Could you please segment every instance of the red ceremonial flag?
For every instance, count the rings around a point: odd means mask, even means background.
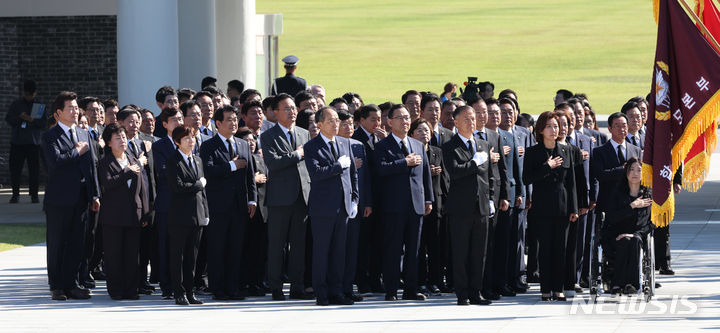
[[[653,188],[652,194],[653,200],[651,215],[652,222],[659,227],[668,225],[674,216],[674,197],[672,189],[673,176],[680,166],[698,138],[710,128],[720,113],[720,56],[699,31],[678,2],[684,0],[659,0],[658,5],[658,29],[655,60],[653,66],[653,81],[649,103],[649,112],[645,144],[643,155],[643,184]]]
[[[717,141],[715,129],[717,125],[713,124],[707,129],[705,133],[701,134],[695,142],[684,160],[685,169],[687,170],[683,178],[683,187],[692,192],[699,190],[708,174],[710,166],[710,156],[715,149]],[[718,40],[720,36],[720,15],[712,0],[698,0],[694,11],[700,22],[697,22],[697,26],[708,41]],[[710,36],[702,30],[703,24]],[[716,45],[715,50],[720,51]]]

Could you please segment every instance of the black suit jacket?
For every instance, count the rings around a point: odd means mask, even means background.
[[[305,163],[296,151],[297,147],[301,146],[309,141],[309,132],[301,127],[293,126],[292,130],[295,134],[295,147],[291,145],[280,125],[276,125],[261,134],[260,138],[264,162],[268,169],[268,180],[266,184],[266,194],[265,202],[268,207],[293,205],[301,194],[307,205],[310,187],[310,178]]]
[[[43,133],[42,140],[42,147],[47,169],[48,177],[45,190],[44,203],[56,206],[75,206],[84,186],[90,202],[95,197],[99,197],[100,193],[97,180],[96,167],[97,160],[95,152],[95,142],[90,137],[87,131],[75,126],[78,142],[88,142],[89,150],[84,155],[79,155],[73,144],[60,125],[57,125]]]
[[[190,167],[179,151],[175,151],[166,161],[165,168],[165,173],[169,190],[169,200],[171,209],[168,212],[168,226],[195,226],[204,225],[205,219],[209,217],[209,213],[206,192],[200,180],[204,175],[201,158],[195,155],[193,157],[197,174]]]
[[[490,145],[477,137],[473,138],[478,152],[486,152],[487,160],[479,166],[472,159],[474,154],[467,149],[467,144],[463,142],[459,135],[456,135],[442,147],[444,163],[448,169],[450,176],[450,185],[445,206],[446,213],[450,216],[472,216],[478,211],[483,216],[490,216],[489,200],[493,197],[494,188],[490,185],[495,176],[490,158]]]
[[[139,175],[130,170],[127,166],[123,168],[112,153],[108,152],[98,163],[98,175],[102,194],[99,215],[103,224],[121,226],[141,226],[141,222],[152,222],[149,216],[150,208],[145,180],[142,173]],[[129,165],[140,163],[130,154],[126,154]],[[131,181],[130,186],[128,186],[127,180]]]
[[[625,177],[624,171],[624,167],[618,159],[617,153],[612,144],[612,141],[609,141],[603,145],[593,149],[591,160],[591,169],[594,176],[598,181],[599,187],[599,191],[597,201],[597,207],[600,212],[605,212],[612,192],[620,181]],[[625,144],[626,152],[625,160],[635,157],[642,160],[642,150],[631,144]]]
[[[427,156],[423,144],[419,141],[407,136],[409,145],[408,151],[422,157],[422,164],[412,167],[408,166],[400,146],[396,141],[393,135],[390,135],[377,143],[375,153],[375,165],[379,179],[381,197],[380,202],[380,211],[388,213],[403,213],[411,206],[416,214],[423,215],[425,211],[425,203],[433,201],[432,183]]]
[[[497,210],[500,200],[510,200],[509,195],[510,191],[507,176],[501,141],[499,134],[495,131],[485,128],[485,132],[487,136],[487,142],[492,149],[493,147],[493,152],[501,154],[498,162],[492,163],[491,167],[493,172],[494,177],[491,186],[493,189],[493,196],[491,197]],[[478,131],[475,135],[476,138],[482,139]]]
[[[142,153],[147,159],[147,165],[143,166],[143,180],[145,184],[148,201],[151,208],[148,213],[149,218],[143,220],[148,220],[149,224],[152,222],[154,215],[154,200],[156,195],[155,188],[154,158],[151,150],[152,142],[146,141],[137,136],[132,140],[138,150],[137,156],[132,150],[129,144],[125,154],[133,156],[137,160]]]
[[[367,167],[365,172],[369,180],[366,184],[368,191],[372,192],[371,199],[370,197],[371,206],[377,207],[380,196],[379,190],[380,186],[379,182],[379,178],[376,173],[375,152],[375,146],[377,142],[373,143],[362,128],[357,128],[351,138],[361,142],[365,148]],[[361,187],[361,193],[363,190]]]
[[[265,204],[265,196],[266,190],[265,183],[256,183],[257,197],[258,200],[257,203],[263,218],[266,222],[268,214],[267,207]],[[259,154],[253,154],[252,158],[255,172],[268,176],[268,172],[263,159]]]
[[[576,191],[576,178],[575,171],[578,164],[575,160],[576,158],[570,145],[556,144],[554,148],[549,155],[543,143],[539,143],[527,149],[525,153],[523,178],[524,184],[533,184],[532,205],[528,214],[540,217],[568,217],[572,213],[579,213],[579,208]],[[563,160],[562,164],[553,170],[546,162],[550,156],[555,157],[560,156]]]
[[[433,140],[432,139],[435,135],[434,131],[430,133],[431,137],[431,139],[430,143],[434,146],[440,148],[446,143],[452,139],[455,134],[452,130],[450,130],[438,125],[438,134],[436,138],[437,142],[437,144],[433,144]]]
[[[255,171],[249,146],[247,142],[235,137],[229,138],[235,142],[238,151],[233,151],[238,158],[248,161],[247,167],[231,171],[229,150],[218,134],[201,145],[200,153],[203,163],[203,167],[207,180],[206,191],[210,208],[215,212],[224,212],[232,209],[234,200],[241,211],[247,211],[247,206],[250,201],[257,202],[257,194],[254,176]]]
[[[431,176],[433,186],[434,202],[433,208],[442,216],[445,201],[449,186],[449,179],[447,170],[444,163],[442,149],[431,145],[427,145],[428,151],[427,150],[428,161],[431,166],[441,166],[442,172],[436,176]]]

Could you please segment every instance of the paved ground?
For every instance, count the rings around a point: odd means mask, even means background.
[[[403,302],[387,304],[379,294],[353,306],[319,308],[311,301],[272,302],[269,296],[238,302],[217,302],[203,298],[207,303],[201,306],[179,307],[171,301],[161,300],[159,295],[143,296],[140,301],[111,301],[102,283],[93,292],[93,298],[86,301],[57,302],[50,300],[47,289],[45,265],[45,247],[41,244],[0,253],[0,330],[4,332],[45,331],[250,331],[370,331],[397,332],[470,330],[475,331],[548,331],[565,330],[637,332],[641,330],[664,331],[686,331],[720,328],[720,198],[720,155],[715,154],[713,161],[714,169],[707,184],[697,193],[683,193],[678,197],[676,219],[671,226],[673,263],[677,275],[672,277],[660,276],[659,280],[663,285],[654,301],[646,304],[637,298],[614,299],[601,297],[602,304],[587,306],[588,294],[578,296],[579,303],[540,303],[538,286],[534,284],[528,294],[503,299],[485,307],[457,307],[453,296],[434,297],[423,303]],[[6,222],[10,216],[17,216],[28,221],[42,221],[38,205],[23,204],[11,208],[0,192],[0,221]]]

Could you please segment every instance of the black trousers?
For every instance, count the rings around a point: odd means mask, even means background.
[[[83,256],[88,207],[88,200],[86,191],[82,191],[75,206],[54,206],[50,204],[45,204],[46,222],[47,229],[46,238],[48,282],[51,290],[68,290],[78,286],[78,275]]]
[[[581,279],[586,282],[587,278],[583,279],[582,272],[583,272],[586,259],[585,248],[588,241],[587,229],[591,220],[591,216],[594,215],[594,211],[589,211],[587,214],[581,215],[575,223],[577,224],[577,236],[575,245],[576,249],[575,266],[575,283],[579,283]]]
[[[267,256],[268,239],[267,230],[267,224],[258,207],[254,216],[248,223],[245,239],[243,253],[243,267],[245,268],[242,273],[243,275],[243,285],[256,286],[260,286],[265,279]]]
[[[157,265],[153,265],[153,269],[157,266],[157,271],[156,276],[163,294],[167,294],[172,292],[172,284],[170,279],[169,266],[169,254],[168,231],[168,212],[156,212],[155,218],[157,237]]]
[[[537,219],[528,214],[527,217],[526,240],[528,251],[528,255],[526,269],[526,275],[528,278],[532,276],[539,276],[539,260],[538,256],[539,248],[539,238],[538,234],[539,232],[538,228],[539,228]]]
[[[568,224],[568,230],[566,239],[565,256],[565,267],[564,290],[574,290],[574,285],[577,281],[576,259],[577,255],[577,244],[578,234],[581,229],[579,224],[582,217],[577,220]]]
[[[344,275],[343,273],[342,290],[343,293],[353,293],[353,282],[355,279],[357,270],[359,241],[363,220],[361,216],[362,212],[360,210],[357,217],[348,220],[345,244]]]
[[[439,285],[443,282],[442,275],[442,270],[444,266],[444,255],[443,251],[444,241],[443,236],[444,232],[442,232],[444,225],[441,224],[441,220],[435,207],[434,206],[431,213],[423,217],[422,235],[421,237],[418,255],[418,280],[420,285]]]
[[[483,272],[483,291],[488,291],[494,289],[495,256],[496,236],[495,238],[497,223],[497,218],[498,218],[497,214],[492,217],[488,219],[488,235],[486,243],[485,262]]]
[[[140,235],[139,255],[138,274],[138,287],[148,284],[148,265],[150,261],[154,243],[153,238],[154,231],[152,223],[144,228],[141,228]]]
[[[668,226],[654,229],[654,248],[657,268],[664,268],[669,266],[671,261],[670,246],[670,241],[669,224]]]
[[[238,207],[236,202],[232,208],[224,212],[216,212],[210,211],[210,223],[206,228],[207,234],[208,282],[211,292],[216,295],[229,296],[239,295],[240,288],[242,253],[246,227],[248,222],[248,213],[246,209]]]
[[[404,275],[404,286],[405,292],[414,293],[418,291],[418,262],[417,258],[423,220],[423,216],[415,213],[412,207],[408,207],[407,211],[399,213],[382,213],[383,224],[385,225],[384,258],[384,281],[387,295],[395,295],[399,286],[401,266],[405,268]]]
[[[508,275],[509,267],[511,264],[509,250],[511,246],[510,241],[510,233],[515,230],[515,226],[516,222],[512,219],[516,216],[512,212],[512,207],[506,211],[497,211],[497,222],[494,237],[495,237],[494,244],[493,259],[492,282],[491,288],[497,290],[501,288],[509,283]],[[513,249],[516,245],[512,245]]]
[[[639,276],[640,272],[639,267],[640,253],[639,251],[642,245],[642,240],[636,237],[631,238],[623,238],[619,241],[611,240],[614,244],[615,248],[615,256],[614,273],[612,279],[612,285],[613,287],[617,286],[623,288],[628,284],[633,285],[636,289],[640,289],[640,281]]]
[[[381,287],[381,278],[383,267],[383,256],[384,250],[383,246],[384,240],[384,227],[379,216],[379,212],[374,212],[369,217],[358,217],[362,220],[360,228],[360,234],[358,243],[357,280],[358,289],[362,291],[368,291],[373,287]]]
[[[326,299],[332,296],[340,296],[343,292],[343,283],[345,267],[347,229],[348,217],[346,213],[341,213],[335,216],[312,216],[311,221],[313,233],[312,280],[312,284],[315,296],[319,299]]]
[[[282,289],[283,285],[282,277],[283,265],[283,254],[285,246],[290,243],[290,249],[288,264],[288,275],[291,285],[291,289],[299,291],[304,290],[305,250],[305,246],[307,211],[307,208],[301,193],[295,203],[289,206],[280,206],[268,207],[268,278],[271,289]]]
[[[526,263],[525,262],[525,243],[526,217],[527,211],[521,208],[510,208],[513,214],[512,219],[513,223],[510,227],[508,256],[509,260],[508,269],[508,283],[512,285],[517,285],[522,281],[521,276],[525,274]]]
[[[38,196],[39,180],[39,172],[40,146],[32,144],[10,144],[9,162],[11,178],[12,193],[15,196],[19,195],[19,191],[21,180],[22,169],[26,160],[28,165],[29,187],[29,194],[34,197]]]
[[[538,226],[539,249],[538,253],[539,261],[540,285],[542,293],[559,292],[563,292],[564,280],[566,275],[565,266],[565,252],[569,221],[567,216],[539,216],[534,219]]]
[[[94,263],[99,263],[102,257],[103,243],[102,225],[99,224],[99,213],[88,210],[86,217],[87,220],[85,224],[85,245],[83,249],[83,260],[82,260],[79,272],[79,280],[81,283],[94,281],[90,274],[93,269]]]
[[[200,227],[196,226],[169,226],[168,231],[169,253],[169,269],[173,292],[175,297],[180,297],[186,294],[192,294],[193,290],[196,261],[200,239],[202,231]]]
[[[470,216],[460,216],[448,215],[448,221],[450,232],[452,252],[454,286],[457,297],[463,299],[476,296],[483,287],[484,272],[488,238],[489,221],[487,217],[478,213]]]
[[[137,295],[138,283],[137,277],[138,273],[139,252],[141,235],[141,226],[118,226],[105,224],[103,228],[102,236],[103,240],[105,259],[105,263],[104,270],[106,274],[106,278],[108,294],[113,297],[121,297],[125,298]]]
[[[194,284],[195,288],[204,288],[208,286],[207,281],[207,232],[205,232],[205,226],[200,227],[201,233],[196,262]]]

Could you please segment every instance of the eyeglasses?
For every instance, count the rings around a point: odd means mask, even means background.
[[[407,121],[410,121],[411,119],[411,117],[409,116],[396,116],[391,118],[392,119]]]

